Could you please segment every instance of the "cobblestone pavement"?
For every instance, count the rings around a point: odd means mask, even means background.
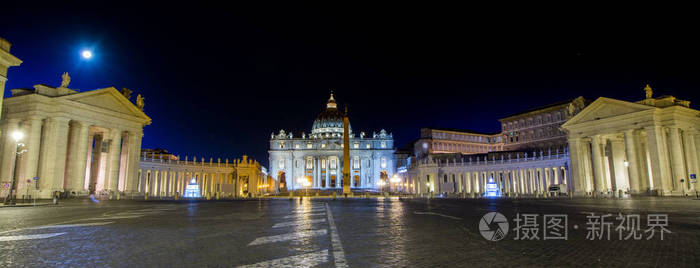
[[[680,198],[642,198],[621,200],[607,199],[508,200],[470,199],[337,199],[319,199],[265,200],[190,203],[182,202],[106,201],[98,203],[82,200],[63,202],[58,206],[7,208],[0,209],[0,267],[45,267],[49,266],[98,267],[299,267],[309,266],[332,267],[401,267],[532,266],[696,267],[700,260],[700,201]],[[480,223],[484,215],[493,211],[503,214],[509,226],[502,241],[489,241],[480,233]],[[544,215],[567,214],[567,240],[544,240]],[[621,221],[614,219],[619,215],[640,215],[641,240],[620,239],[617,228]],[[516,235],[533,229],[522,228],[514,231],[518,214],[538,214],[538,240],[515,240]],[[588,240],[587,235],[593,218],[610,213],[602,222],[610,222],[609,241],[604,227],[601,239]],[[668,224],[662,241],[659,230],[649,239],[647,216],[655,214],[667,215]],[[499,226],[495,220],[481,229],[494,230]]]

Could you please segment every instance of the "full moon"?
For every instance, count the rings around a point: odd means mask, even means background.
[[[89,59],[93,56],[91,51],[87,50],[84,50],[81,52],[81,56],[85,59]]]

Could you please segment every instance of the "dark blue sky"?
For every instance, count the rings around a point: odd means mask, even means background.
[[[105,4],[89,2],[73,4],[35,4],[31,7],[3,7],[0,35],[13,43],[12,53],[24,61],[21,67],[11,69],[7,88],[29,87],[41,83],[57,86],[64,70],[72,75],[71,87],[86,90],[110,86],[130,88],[146,97],[146,112],[154,122],[145,128],[144,148],[162,147],[182,156],[235,157],[247,154],[267,164],[268,135],[280,129],[309,132],[314,118],[324,107],[330,88],[334,88],[339,104],[349,106],[354,131],[377,131],[382,128],[393,133],[399,147],[418,137],[420,127],[431,126],[493,132],[500,130],[497,119],[523,110],[582,95],[592,99],[602,96],[632,100],[642,99],[644,84],[651,83],[657,94],[666,94],[689,100],[694,108],[700,102],[699,55],[695,32],[690,26],[700,24],[692,15],[674,11],[672,17],[660,17],[663,12],[655,9],[601,11],[596,7],[572,9],[543,13],[464,6],[321,6],[304,2],[291,5],[243,6],[229,7],[163,4]],[[80,61],[79,50],[93,47],[96,57],[90,62]]]

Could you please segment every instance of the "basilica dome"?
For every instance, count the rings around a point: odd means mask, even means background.
[[[325,110],[319,114],[313,124],[312,129],[312,137],[319,138],[325,138],[342,137],[343,133],[343,114],[337,109],[337,105],[332,93],[328,101],[326,110]],[[352,133],[350,125],[349,126],[349,132]]]

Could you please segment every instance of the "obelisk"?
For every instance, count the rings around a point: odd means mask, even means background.
[[[343,122],[344,120],[343,144],[343,165],[342,176],[343,194],[347,195],[351,194],[350,185],[350,158],[349,147],[350,149],[349,140],[349,121],[347,109],[347,105],[345,108],[345,112]]]

